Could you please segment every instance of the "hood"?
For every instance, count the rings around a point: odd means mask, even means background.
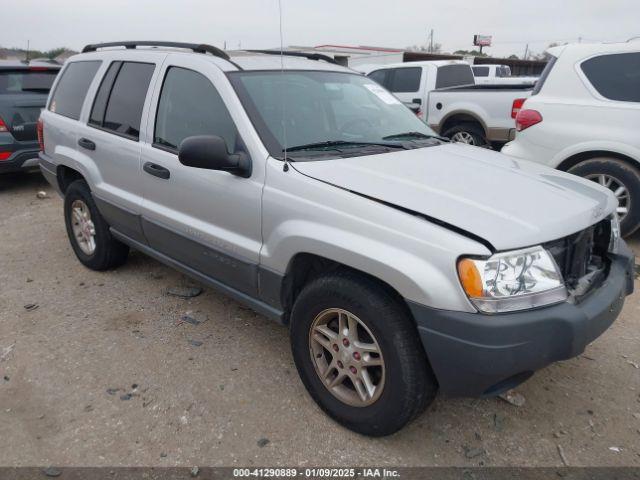
[[[526,161],[518,160],[489,150],[458,144],[446,144],[439,146],[351,158],[317,161],[295,162],[292,166],[299,172],[313,178],[392,205],[416,212],[481,238],[488,242],[497,250],[521,248],[558,239],[579,231],[601,220],[614,211],[617,204],[615,197],[609,190],[585,179]]]

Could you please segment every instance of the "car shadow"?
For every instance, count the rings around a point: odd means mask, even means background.
[[[39,189],[49,189],[50,187],[48,183],[39,171],[32,171],[12,173],[0,175],[0,193],[16,193],[28,190]]]

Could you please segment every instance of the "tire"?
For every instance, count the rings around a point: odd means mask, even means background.
[[[81,263],[92,270],[101,271],[114,268],[123,264],[127,259],[129,247],[114,238],[109,231],[109,226],[101,215],[94,201],[89,187],[84,180],[76,180],[70,184],[65,193],[64,202],[64,214],[67,233],[74,252]],[[80,240],[76,229],[81,228],[73,211],[81,209],[83,205],[87,208],[83,211],[87,211],[93,227],[86,223],[82,224],[87,228],[82,232],[93,230],[94,247],[92,252],[89,244]]]
[[[437,382],[428,361],[407,308],[386,289],[370,278],[347,271],[318,277],[305,286],[296,300],[292,310],[290,328],[293,357],[300,376],[310,395],[327,414],[344,426],[358,433],[371,436],[385,436],[398,431],[426,408],[434,399],[438,389]],[[378,383],[375,388],[382,386],[375,399],[370,397],[368,405],[353,405],[331,392],[320,376],[315,363],[325,361],[317,355],[318,345],[310,336],[315,320],[333,315],[332,309],[338,309],[356,317],[363,325],[356,328],[360,340],[371,346],[371,339],[376,342],[385,366],[368,368],[368,378],[373,379],[377,375]],[[350,377],[345,377],[339,388],[348,395],[359,398]],[[356,353],[350,354],[344,349],[335,354],[335,359],[344,359],[346,363]],[[328,363],[330,350],[322,349]],[[353,342],[351,346],[355,351],[360,343]],[[360,359],[365,362],[368,354],[364,353]],[[351,368],[345,364],[344,374]],[[351,365],[362,366],[354,361]],[[371,336],[364,331],[365,326]],[[368,360],[376,360],[369,355]],[[335,366],[336,377],[339,371]],[[365,369],[360,368],[359,375]]]
[[[455,143],[462,143],[482,147],[489,146],[482,128],[474,123],[462,123],[457,125],[456,125],[444,132],[443,136],[448,138]],[[463,136],[467,137],[467,141],[461,140],[454,140],[458,136]]]
[[[640,173],[637,169],[623,161],[615,158],[599,157],[584,161],[571,168],[567,172],[602,183],[616,193],[621,185],[626,191],[617,196],[620,203],[618,212],[622,215],[621,220],[621,234],[626,237],[635,232],[640,226]],[[626,213],[620,208],[627,208]],[[612,183],[607,184],[610,178]]]

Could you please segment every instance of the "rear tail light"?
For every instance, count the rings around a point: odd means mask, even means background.
[[[512,106],[511,114],[511,118],[515,119],[518,113],[521,109],[526,99],[524,98],[518,98],[513,101]]]
[[[40,151],[44,153],[44,126],[42,118],[39,118],[37,122],[37,135],[39,146]]]
[[[0,161],[2,161],[6,160],[11,156],[12,152],[1,152],[0,150]]]
[[[519,132],[524,130],[536,124],[540,123],[543,119],[541,115],[538,111],[529,109],[525,109],[518,112],[516,118],[516,130]]]
[[[7,126],[1,117],[0,118],[0,132],[8,132],[8,128]]]

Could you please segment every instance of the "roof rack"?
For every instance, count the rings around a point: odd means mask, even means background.
[[[300,57],[306,58],[311,60],[324,61],[334,64],[339,65],[335,60],[335,59],[327,55],[316,53],[310,53],[295,51],[268,50],[245,50],[250,52],[267,54],[274,55],[280,55]]]
[[[127,49],[134,49],[139,46],[160,47],[168,47],[189,49],[196,53],[210,53],[215,56],[222,58],[226,60],[230,60],[229,55],[224,51],[214,46],[203,44],[197,44],[178,42],[154,41],[124,41],[120,42],[112,42],[86,45],[83,49],[81,53],[93,52],[100,48],[117,47],[124,47]]]

